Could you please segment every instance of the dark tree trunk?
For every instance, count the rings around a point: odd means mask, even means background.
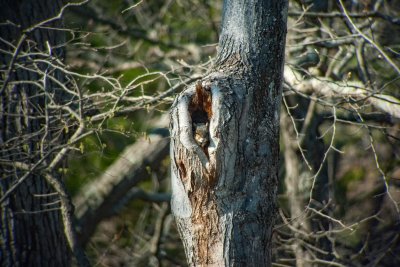
[[[35,60],[62,61],[64,52],[60,46],[64,43],[64,31],[50,29],[60,27],[60,20],[54,20],[35,29],[34,25],[58,15],[63,5],[62,0],[2,0],[0,11],[0,69],[1,73],[0,94],[0,196],[2,200],[0,208],[0,261],[3,266],[70,266],[71,259],[60,210],[60,197],[41,173],[54,158],[53,148],[61,143],[63,136],[63,127],[69,118],[63,118],[57,105],[62,105],[71,99],[58,88],[57,83],[66,84],[63,73],[52,68],[47,64]],[[61,182],[61,175],[57,170],[47,174],[57,181]]]
[[[287,2],[276,0],[255,1],[228,0],[224,2],[222,27],[217,58],[212,72],[195,85],[190,85],[176,100],[171,111],[171,148],[172,170],[172,208],[183,241],[189,266],[271,266],[271,237],[276,211],[277,176],[279,157],[279,121],[286,27]],[[198,135],[198,131],[205,128],[208,132],[202,134],[208,141],[202,142]]]

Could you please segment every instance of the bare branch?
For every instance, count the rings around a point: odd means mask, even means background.
[[[80,222],[80,228],[81,230],[79,238],[80,243],[84,246],[88,241],[95,229],[97,224],[103,219],[105,214],[109,214],[109,211],[114,209],[126,195],[130,189],[146,178],[147,168],[157,168],[161,160],[168,155],[169,142],[169,138],[158,134],[151,134],[148,136],[140,139],[134,144],[126,148],[119,158],[101,176],[82,188],[81,192],[74,201],[76,206],[76,215]],[[166,127],[167,123],[165,116],[161,120]]]
[[[285,81],[295,90],[302,93],[310,94],[314,93],[318,96],[321,96],[329,98],[334,97],[340,97],[345,99],[345,102],[350,102],[350,99],[355,99],[359,101],[366,101],[376,108],[392,116],[394,121],[400,120],[400,100],[392,96],[373,92],[366,89],[361,83],[355,82],[335,82],[329,79],[321,77],[312,77],[308,79],[304,79],[297,71],[285,65]]]

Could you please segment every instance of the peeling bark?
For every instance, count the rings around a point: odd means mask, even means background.
[[[177,97],[172,107],[171,118],[172,211],[175,217],[183,242],[189,266],[269,266],[271,258],[271,237],[276,210],[277,177],[279,157],[279,117],[286,25],[287,1],[246,1],[234,0],[224,2],[222,29],[217,59],[212,72],[196,84],[191,85]],[[204,148],[194,138],[194,127],[195,123],[206,123],[209,128],[209,141]]]

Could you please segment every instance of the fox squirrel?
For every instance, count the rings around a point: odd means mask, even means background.
[[[212,115],[211,106],[212,106],[211,99],[211,94],[209,86],[203,87],[202,82],[198,81],[195,87],[195,93],[190,103],[189,107],[189,111],[191,115],[192,119],[192,124],[193,136],[196,142],[205,152],[209,144],[209,121]]]
[[[195,140],[198,145],[204,149],[205,148],[209,145],[209,124],[208,122],[206,123],[193,123],[193,135]]]

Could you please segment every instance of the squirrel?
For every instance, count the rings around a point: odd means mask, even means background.
[[[212,106],[211,99],[211,94],[209,86],[203,86],[201,81],[198,81],[195,87],[195,93],[192,98],[189,107],[189,111],[191,115],[192,119],[192,124],[193,136],[196,142],[202,149],[206,151],[209,144],[209,121],[212,115],[211,106]]]
[[[195,140],[198,145],[204,149],[209,145],[209,123],[207,122],[205,123],[193,123],[193,135]]]

